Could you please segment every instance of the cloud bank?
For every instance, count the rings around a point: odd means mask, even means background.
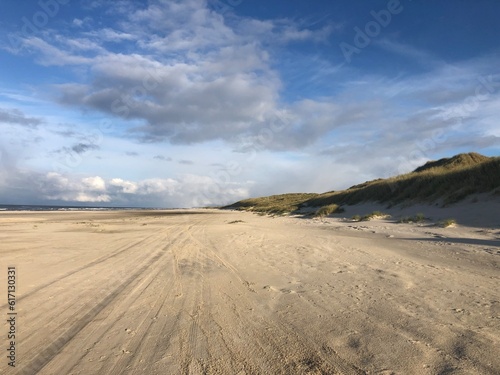
[[[39,76],[61,73],[58,78],[31,85],[29,94],[17,87],[0,90],[0,123],[4,132],[0,195],[4,201],[71,202],[118,205],[183,206],[227,203],[247,196],[291,191],[322,191],[342,188],[364,180],[407,172],[431,158],[463,151],[498,150],[500,134],[497,118],[500,101],[499,55],[489,54],[450,62],[434,53],[405,43],[392,33],[383,34],[357,56],[357,60],[375,51],[419,68],[384,73],[344,63],[342,54],[331,41],[342,41],[343,22],[280,17],[259,19],[220,9],[204,0],[120,2],[95,1],[80,9],[87,14],[58,20],[58,29],[49,26],[29,35],[17,34],[18,49],[3,47],[12,55],[36,64]],[[239,171],[220,180],[221,164]],[[93,12],[106,15],[107,22],[100,23]]]

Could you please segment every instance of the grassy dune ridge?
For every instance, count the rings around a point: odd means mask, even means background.
[[[365,202],[377,202],[392,205],[401,204],[436,203],[445,206],[458,202],[473,194],[482,193],[489,193],[500,195],[500,157],[487,157],[476,153],[460,154],[450,158],[444,158],[437,161],[431,161],[409,173],[385,179],[378,179],[353,186],[345,190],[328,192],[323,194],[307,193],[298,193],[277,195],[266,197],[246,199],[229,205],[223,208],[278,214],[293,213],[307,207],[319,209],[329,205],[352,205]]]
[[[245,210],[264,213],[281,214],[297,211],[303,203],[320,195],[316,193],[290,193],[288,194],[284,194],[265,197],[245,199],[224,207],[222,208]]]

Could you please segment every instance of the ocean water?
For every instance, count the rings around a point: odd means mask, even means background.
[[[0,211],[99,211],[120,210],[124,210],[135,209],[133,210],[148,209],[141,207],[100,207],[96,206],[92,207],[86,206],[61,206],[39,205],[4,205],[0,204]]]

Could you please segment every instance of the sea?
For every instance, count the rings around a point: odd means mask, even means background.
[[[132,207],[110,207],[88,206],[70,206],[48,205],[16,205],[6,204],[4,205],[0,204],[0,211],[102,211],[125,210],[144,210],[149,209],[147,210],[161,209],[159,208]]]

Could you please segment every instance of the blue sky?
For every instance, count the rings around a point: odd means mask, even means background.
[[[0,4],[0,131],[0,203],[105,205],[163,207],[186,207],[227,203],[247,197],[292,192],[319,192],[341,189],[366,180],[408,172],[429,160],[471,151],[500,156],[500,48],[499,1],[340,1],[258,0],[112,1],[44,0]]]

